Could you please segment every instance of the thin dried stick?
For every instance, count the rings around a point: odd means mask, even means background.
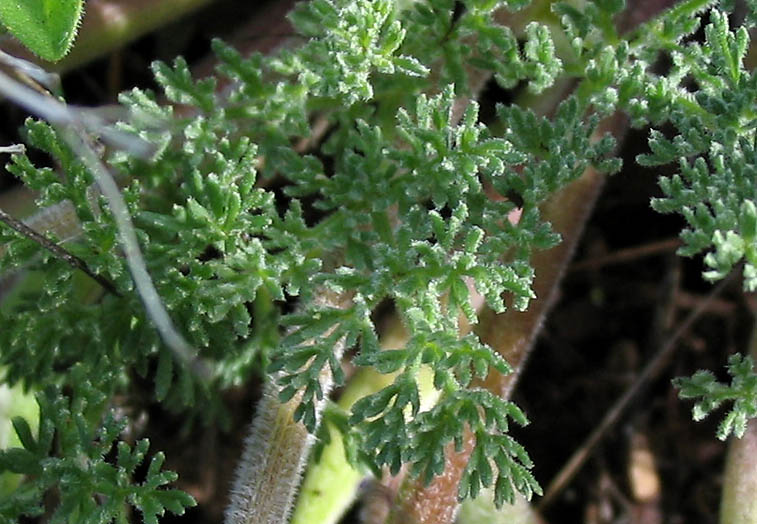
[[[50,240],[25,224],[0,209],[0,220],[12,229],[35,242],[65,261],[74,268],[82,271],[106,290],[110,293],[116,296],[121,296],[110,281],[100,275],[93,273],[82,259],[71,253],[60,245]]]
[[[734,270],[727,278],[720,282],[700,304],[686,318],[679,326],[674,333],[657,352],[655,356],[644,368],[635,381],[615,403],[585,441],[574,453],[551,482],[537,507],[542,510],[551,504],[556,496],[562,491],[583,465],[597,444],[615,423],[633,398],[639,393],[644,385],[658,374],[674,351],[679,340],[706,310],[710,302],[724,290],[738,272]]]
[[[197,352],[175,328],[156,290],[145,264],[126,204],[115,181],[85,137],[86,131],[97,122],[86,112],[67,106],[55,99],[41,94],[14,80],[4,73],[0,71],[0,93],[56,126],[69,145],[80,157],[93,174],[97,183],[107,200],[118,229],[126,260],[136,287],[148,314],[166,344],[180,361],[187,365],[201,376],[207,377],[208,372],[196,357]],[[151,145],[135,137],[114,133],[112,136],[128,144],[132,153],[146,155],[153,149]]]
[[[610,265],[620,264],[646,257],[669,252],[674,250],[681,246],[681,241],[677,238],[672,238],[659,241],[653,242],[618,250],[603,256],[590,258],[576,262],[569,267],[568,271],[573,272],[587,270],[593,270]]]

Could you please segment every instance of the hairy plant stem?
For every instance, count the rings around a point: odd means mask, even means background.
[[[278,524],[287,522],[292,509],[292,504],[300,482],[302,471],[315,438],[300,421],[294,421],[294,413],[301,399],[301,393],[284,403],[279,400],[279,388],[275,375],[266,383],[262,400],[258,403],[255,417],[244,443],[244,450],[236,470],[234,483],[230,492],[230,501],[225,513],[225,524]],[[318,423],[333,385],[333,377],[329,367],[325,367],[319,377],[323,397],[315,406]],[[336,295],[322,289],[318,301],[322,306],[346,308],[351,300],[347,295]],[[339,359],[344,351],[344,345],[341,339],[333,350]]]
[[[562,244],[550,250],[536,253],[531,260],[536,274],[533,287],[538,299],[534,300],[524,313],[509,308],[505,313],[499,314],[487,309],[481,314],[477,331],[482,341],[492,347],[509,362],[514,371],[508,375],[491,372],[481,385],[504,398],[508,398],[527,359],[543,321],[557,294],[561,278],[570,259],[601,187],[603,178],[591,167],[577,180],[552,197],[543,208],[542,215],[562,237]],[[446,449],[446,466],[443,474],[437,477],[427,486],[419,479],[408,478],[400,489],[398,504],[391,512],[387,522],[393,524],[447,524],[453,522],[459,506],[457,492],[460,479],[475,445],[475,438],[472,432],[467,431],[464,438],[463,449],[456,453],[453,444]]]
[[[753,419],[748,422],[746,431],[741,438],[731,437],[726,455],[721,500],[719,520],[720,524],[749,524],[757,522],[757,460],[757,420]],[[752,311],[755,324],[751,336],[749,354],[753,359],[757,360],[757,303],[754,296],[750,296],[747,301]]]
[[[536,253],[531,260],[536,274],[533,288],[538,298],[523,314],[512,309],[499,315],[489,310],[480,315],[477,331],[482,341],[495,349],[510,363],[515,372],[506,376],[491,372],[482,385],[503,398],[509,398],[545,317],[554,300],[561,280],[602,185],[602,177],[591,167],[577,180],[552,197],[542,209],[542,215],[562,237],[562,243],[552,250]],[[385,524],[443,524],[453,522],[459,508],[457,489],[460,479],[475,445],[475,438],[469,430],[465,435],[462,452],[457,453],[451,444],[445,452],[446,462],[444,473],[426,486],[419,480],[406,478],[399,491],[399,501],[392,511]],[[671,0],[647,0],[637,3],[632,10],[626,10],[617,21],[618,27],[625,33],[652,18],[669,6]],[[603,122],[598,130],[598,135],[610,132],[618,138],[625,133],[628,123],[622,116],[616,115]],[[541,99],[538,104],[547,112],[550,104]],[[551,105],[555,106],[558,100],[553,100]],[[380,524],[376,521],[365,524]]]
[[[274,376],[265,386],[263,397],[257,406],[258,413],[245,440],[244,449],[230,494],[230,503],[225,512],[225,524],[274,524],[287,521],[293,499],[298,486],[302,469],[314,438],[301,422],[295,422],[293,416],[299,400],[297,396],[284,404],[277,399],[279,391]],[[330,377],[323,377],[322,386],[330,387]]]

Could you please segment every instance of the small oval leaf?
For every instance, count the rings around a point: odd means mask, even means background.
[[[64,57],[69,51],[76,36],[78,25],[83,12],[83,0],[19,0],[0,2],[0,22],[23,44],[35,54],[46,61],[57,61]]]

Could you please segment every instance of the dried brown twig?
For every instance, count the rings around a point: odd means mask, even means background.
[[[68,263],[73,267],[82,271],[101,286],[108,292],[116,296],[121,296],[110,281],[100,275],[93,273],[82,259],[74,255],[57,243],[50,240],[25,224],[0,209],[0,220],[15,231],[37,243],[55,255]]]
[[[663,367],[677,347],[677,343],[706,310],[709,303],[723,291],[734,278],[738,271],[734,271],[711,291],[707,298],[699,303],[698,307],[691,312],[675,331],[659,349],[653,359],[649,361],[633,383],[610,409],[602,420],[551,481],[545,492],[544,497],[539,501],[538,508],[542,510],[551,504],[555,498],[565,487],[580,469],[593,450],[609,429],[613,426],[630,402],[642,389],[649,381],[659,374]]]

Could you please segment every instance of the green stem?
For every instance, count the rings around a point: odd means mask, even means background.
[[[331,441],[325,447],[318,462],[313,462],[308,468],[290,524],[336,524],[353,502],[358,492],[360,482],[366,475],[349,464],[346,458],[343,441],[340,432],[332,427],[328,427]],[[363,368],[353,377],[338,400],[337,405],[347,412],[359,399],[381,390],[393,382],[397,373],[381,374],[370,368]],[[407,333],[398,317],[394,316],[382,333],[381,345],[383,350],[391,350],[403,347],[407,340]],[[439,393],[434,390],[432,372],[426,367],[420,367],[418,378],[420,390],[422,409],[429,409],[436,401]]]
[[[495,508],[493,490],[487,489],[475,499],[466,499],[462,504],[456,522],[458,524],[542,524],[543,521],[522,495],[517,494],[514,505],[507,505],[500,509]]]
[[[746,432],[740,439],[732,437],[726,455],[722,494],[719,520],[720,524],[751,524],[757,521],[757,456],[757,420],[753,419],[748,424]],[[753,359],[757,359],[757,310],[754,310],[755,326],[752,333],[750,344],[750,355]]]
[[[336,524],[355,499],[364,473],[354,468],[347,462],[341,432],[329,424],[326,430],[329,432],[330,442],[325,447],[318,462],[313,462],[308,468],[294,511],[290,524]],[[338,403],[339,407],[347,410],[360,398],[382,389],[391,383],[394,375],[382,375],[370,369],[360,371],[350,382]]]

